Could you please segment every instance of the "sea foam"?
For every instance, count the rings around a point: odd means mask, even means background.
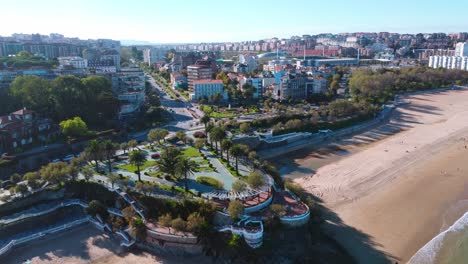
[[[409,260],[408,264],[457,264],[468,263],[468,212],[467,212],[451,226],[446,230],[442,232],[435,237],[424,246]]]

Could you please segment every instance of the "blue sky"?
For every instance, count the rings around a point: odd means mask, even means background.
[[[385,31],[405,33],[428,32],[453,32],[468,31],[467,0],[388,0],[382,1],[368,0],[231,0],[79,0],[1,0],[0,35],[5,36],[14,33],[36,33],[47,34],[51,32],[61,33],[69,37],[126,39],[150,41],[156,43],[238,41],[328,32],[334,33],[364,31]]]

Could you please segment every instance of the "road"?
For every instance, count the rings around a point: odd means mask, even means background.
[[[171,113],[173,120],[163,127],[170,132],[175,132],[179,130],[190,130],[203,129],[203,124],[198,126],[199,120],[194,118],[188,109],[189,108],[195,113],[199,116],[201,116],[200,111],[190,102],[180,100],[174,100],[157,84],[152,76],[147,74],[147,80],[151,85],[153,90],[157,91],[160,96],[161,105],[165,108]],[[148,130],[143,131],[139,132],[130,135],[131,138],[139,140],[146,141],[147,137]]]

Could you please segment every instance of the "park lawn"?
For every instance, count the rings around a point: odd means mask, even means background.
[[[131,172],[135,172],[137,171],[137,167],[134,165],[130,163],[129,164],[121,165],[117,166],[117,168]],[[150,167],[157,165],[157,161],[147,160],[141,167],[140,165],[140,170],[142,171]]]
[[[159,171],[158,172],[152,173],[148,172],[147,175],[148,176],[158,178],[163,178],[161,177],[165,174],[163,172]]]
[[[202,184],[210,186],[217,189],[223,189],[223,185],[224,186],[223,182],[217,179],[211,177],[205,176],[201,176],[196,178],[196,181]]]
[[[163,190],[170,191],[174,191],[178,192],[183,193],[185,194],[186,192],[184,188],[177,186],[162,185],[158,185],[159,188]]]
[[[193,147],[188,147],[190,148],[187,148],[182,151],[182,155],[188,158],[195,157],[201,157],[201,155],[199,151],[197,149]]]
[[[195,172],[215,172],[215,169],[208,166],[204,167],[198,167],[196,170],[195,168]]]
[[[233,117],[237,115],[236,113],[230,113],[216,112],[212,112],[210,115],[211,117],[216,118],[228,118]]]

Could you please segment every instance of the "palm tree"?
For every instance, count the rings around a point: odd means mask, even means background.
[[[187,179],[189,174],[191,174],[199,167],[197,163],[184,156],[180,156],[177,162],[176,167],[176,171],[175,169],[176,174],[179,178],[184,177],[185,192],[186,191],[188,191],[188,184]]]
[[[214,142],[215,140],[216,152],[218,152],[218,142],[220,142],[224,139],[226,138],[226,132],[223,128],[219,127],[214,127],[210,132],[210,139],[211,137]]]
[[[125,142],[124,142],[120,144],[120,149],[123,150],[123,151],[125,155],[128,148],[128,144]]]
[[[211,120],[210,116],[205,114],[200,120],[204,125],[205,127],[205,134],[208,134],[207,125],[210,121]]]
[[[224,139],[221,143],[222,152],[223,151],[225,151],[227,156],[227,160],[229,164],[229,151],[233,144],[232,140],[228,139]]]
[[[110,140],[106,140],[102,142],[102,149],[108,165],[109,174],[110,173],[112,172],[112,158],[117,150],[117,146]]]
[[[118,182],[120,180],[120,176],[116,174],[111,174],[107,176],[107,179],[112,186],[112,190],[114,188],[114,184]]]
[[[90,140],[88,144],[84,151],[86,157],[91,161],[95,161],[95,165],[96,171],[97,173],[99,169],[98,166],[98,160],[102,159],[103,156],[102,147],[101,143],[97,140]]]
[[[235,157],[236,171],[237,175],[239,174],[238,169],[238,161],[239,157],[243,155],[244,153],[243,147],[238,144],[233,144],[229,151],[231,155]]]
[[[160,171],[161,171],[172,176],[176,175],[175,174],[176,165],[178,161],[178,157],[180,156],[180,152],[177,148],[173,147],[166,147],[161,153],[160,158],[158,163]]]
[[[142,151],[138,150],[133,150],[129,155],[129,159],[130,163],[136,166],[137,168],[138,180],[141,181],[141,175],[140,166],[141,166],[145,163],[147,159],[145,155]]]

